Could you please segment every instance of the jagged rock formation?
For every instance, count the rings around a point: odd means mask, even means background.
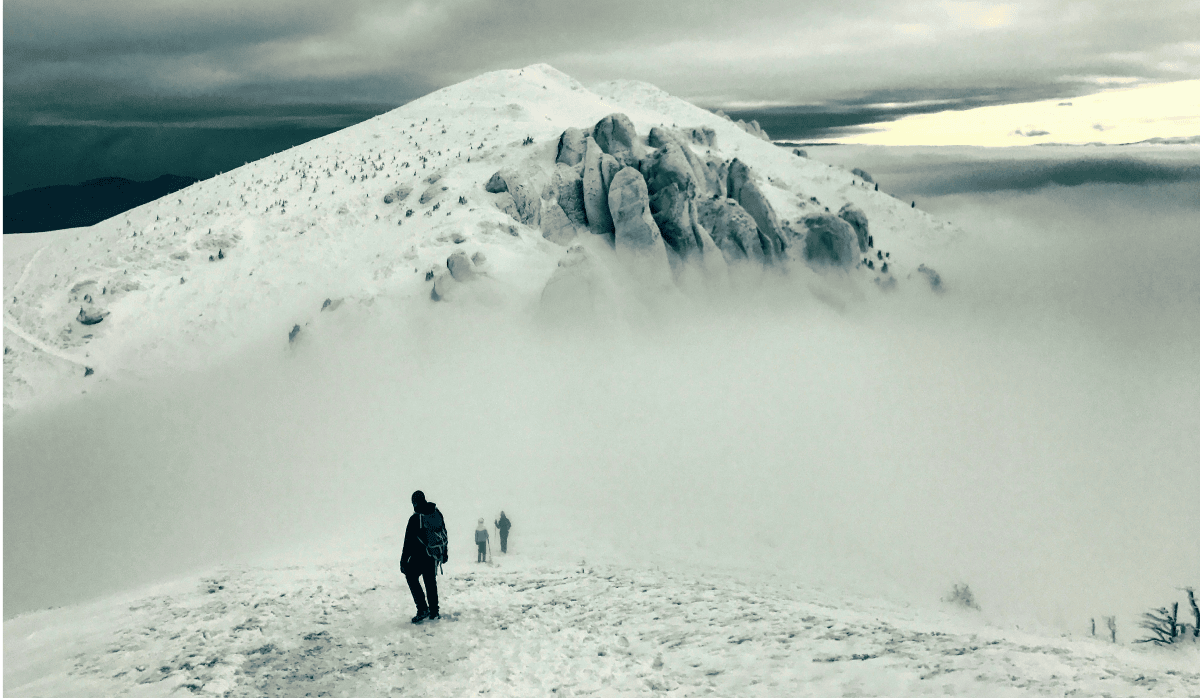
[[[849,223],[829,213],[818,213],[805,216],[802,220],[807,229],[804,241],[804,258],[812,267],[831,267],[849,269],[855,264],[857,257],[854,251],[855,234]]]
[[[585,153],[583,162],[582,185],[584,205],[587,223],[591,231],[596,234],[609,234],[613,232],[612,217],[608,208],[608,189],[614,175],[620,167],[618,161],[610,154],[604,153],[592,137],[588,136],[585,140]]]
[[[556,162],[572,166],[576,165],[583,160],[585,144],[583,132],[579,128],[572,127],[565,130],[559,140]]]
[[[715,194],[723,194],[725,189],[724,179],[721,168],[724,163],[718,158],[702,159],[691,150],[686,141],[667,129],[658,126],[652,128],[648,137],[648,142],[651,147],[661,149],[670,144],[675,145],[691,170],[693,175],[697,195],[703,197]],[[643,160],[643,173],[645,170],[646,160]]]
[[[520,222],[540,227],[543,238],[568,247],[584,229],[609,238],[618,257],[634,276],[653,285],[673,278],[678,284],[725,275],[728,263],[784,267],[795,253],[814,269],[851,269],[859,258],[854,248],[864,251],[871,246],[867,217],[860,208],[846,203],[836,215],[825,213],[806,216],[799,230],[781,222],[752,167],[738,158],[726,161],[713,153],[717,134],[709,127],[674,129],[654,125],[644,141],[640,139],[629,117],[618,113],[605,116],[589,131],[571,127],[559,136],[554,168],[542,187],[540,201],[531,198],[532,186],[505,168],[495,174],[484,187],[490,192],[509,195],[498,203]],[[573,269],[587,255],[576,245],[554,277],[552,296],[581,283]],[[457,262],[465,276],[471,272],[465,256]],[[755,124],[745,125],[751,133],[762,132]],[[434,295],[444,294],[435,281]],[[460,281],[453,267],[449,276]],[[705,147],[703,155],[692,148]]]
[[[742,120],[735,121],[735,124],[748,133],[761,139],[768,142],[771,140],[769,136],[757,121],[753,120],[748,123]]]
[[[743,120],[739,120],[735,121],[722,110],[718,109],[714,113],[718,116],[733,123],[749,134],[769,142],[771,139],[755,119],[748,123]]]
[[[726,198],[701,200],[697,206],[700,225],[710,233],[712,240],[721,251],[728,263],[751,261],[761,265],[767,262],[756,224],[753,219],[734,199]]]
[[[592,130],[592,137],[603,152],[613,156],[623,166],[631,166],[636,168],[641,158],[641,148],[636,135],[636,131],[632,122],[627,115],[617,113],[609,115],[600,120]]]
[[[838,212],[838,216],[851,225],[855,232],[860,252],[865,252],[871,245],[872,241],[869,232],[869,227],[866,214],[859,208],[847,202]]]
[[[506,211],[516,220],[521,223],[532,226],[537,226],[540,220],[541,208],[541,201],[528,183],[524,181],[512,170],[500,170],[491,177],[485,186],[485,190],[491,193],[507,193],[511,198],[511,207],[507,198],[501,199],[497,204],[501,209]],[[421,203],[426,203],[423,194]]]
[[[669,277],[669,264],[663,239],[651,213],[648,189],[642,174],[636,168],[624,167],[614,176],[609,189],[609,208],[613,218],[615,233],[615,248],[619,257],[633,268],[637,277],[653,284]]]
[[[577,226],[586,227],[587,220],[584,202],[584,193],[582,177],[579,168],[562,165],[557,165],[543,198],[556,200],[568,218]]]
[[[712,149],[718,148],[716,132],[711,127],[695,127],[687,130],[686,134],[691,141],[699,145]]]
[[[754,179],[750,167],[735,158],[729,166],[728,177],[728,197],[737,201],[741,206],[755,221],[762,244],[764,255],[768,262],[782,261],[787,245],[774,210]]]

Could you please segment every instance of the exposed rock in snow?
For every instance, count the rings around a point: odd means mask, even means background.
[[[714,243],[723,252],[726,262],[732,264],[737,262],[750,261],[762,266],[767,260],[755,220],[734,200],[729,198],[704,199],[698,203],[699,223],[709,232]]]
[[[945,290],[939,273],[935,270],[929,267],[924,264],[920,264],[917,269],[917,272],[925,277],[933,291],[937,293],[941,293]]]
[[[541,200],[535,192],[533,186],[514,170],[506,169],[497,172],[490,178],[485,186],[485,190],[494,193],[501,193],[506,192],[511,196],[514,208],[509,211],[506,198],[499,206],[513,217],[517,221],[526,225],[537,226],[540,219]],[[425,203],[425,198],[423,194],[421,203]]]
[[[865,252],[870,245],[870,238],[868,221],[865,213],[860,208],[850,203],[846,203],[838,212],[838,216],[851,225],[855,232],[860,252]]]
[[[563,132],[559,140],[556,162],[572,166],[576,165],[582,161],[585,149],[584,133],[578,128],[570,127]]]
[[[579,227],[586,227],[587,219],[584,204],[584,193],[582,176],[579,168],[560,164],[556,166],[550,182],[542,198],[556,201],[570,220]]]
[[[668,145],[673,145],[678,152],[672,151],[671,156],[684,158],[693,175],[693,187],[697,195],[702,197],[714,194],[725,194],[725,185],[716,178],[720,160],[715,158],[708,161],[702,159],[694,153],[686,141],[667,129],[660,127],[652,127],[648,141],[652,147],[661,149]],[[649,164],[662,156],[656,153],[643,161],[641,165],[644,175]],[[673,162],[672,167],[681,170],[681,165]],[[652,193],[655,187],[651,186]]]
[[[80,307],[79,313],[76,320],[83,325],[94,325],[100,323],[110,312],[97,308],[87,309]]]
[[[603,152],[613,156],[623,166],[637,167],[641,159],[641,148],[634,125],[627,115],[619,113],[614,113],[603,118],[596,124],[592,131],[592,137]]]
[[[419,198],[419,203],[423,205],[431,203],[445,191],[449,188],[448,187],[440,185],[436,183],[430,185],[421,195]]]
[[[651,213],[648,190],[642,174],[634,167],[625,167],[615,175],[609,189],[609,208],[613,216],[615,231],[615,247],[620,260],[634,270],[635,277],[653,286],[669,280],[669,265],[663,239]]]
[[[696,127],[691,128],[686,131],[688,137],[692,142],[710,149],[717,149],[718,145],[717,136],[715,130],[706,126]]]
[[[753,120],[748,123],[743,120],[739,120],[734,123],[744,131],[749,134],[768,142],[771,140],[769,136],[756,120]]]
[[[577,237],[578,230],[575,224],[568,216],[558,201],[550,201],[544,205],[541,217],[540,228],[544,238],[556,244],[567,245]]]
[[[485,186],[485,190],[490,193],[499,193],[508,191],[508,186],[505,177],[498,171],[490,177]]]
[[[583,197],[587,223],[594,234],[609,234],[613,232],[612,218],[608,206],[608,186],[612,176],[606,176],[616,164],[615,158],[603,152],[593,138],[588,136],[586,141],[582,181]],[[611,158],[606,162],[605,157]]]
[[[461,251],[456,251],[448,257],[446,264],[450,274],[455,281],[462,282],[467,282],[473,280],[476,275],[472,262],[465,252]]]
[[[870,183],[874,183],[872,176],[867,172],[860,168],[852,168],[851,173],[861,178],[866,182]]]
[[[383,200],[385,204],[390,204],[400,202],[402,202],[408,198],[412,191],[412,186],[400,186],[385,195]]]
[[[768,262],[779,262],[783,260],[787,244],[783,236],[778,219],[773,208],[756,181],[750,168],[739,159],[735,159],[729,164],[728,179],[728,197],[736,200],[747,213],[754,219],[761,239],[764,256]]]
[[[810,266],[815,268],[832,267],[846,269],[853,267],[857,259],[854,249],[855,245],[855,233],[850,224],[835,215],[826,213],[818,213],[805,216],[803,222],[807,228],[804,244],[804,257]]]

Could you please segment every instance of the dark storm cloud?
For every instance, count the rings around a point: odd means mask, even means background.
[[[1141,82],[1200,77],[1200,56],[1192,29],[1200,22],[1200,8],[1163,0],[1132,5],[1113,2],[996,4],[923,0],[899,4],[858,0],[835,4],[774,0],[746,3],[617,0],[603,7],[538,0],[348,1],[220,0],[205,3],[41,0],[12,0],[4,5],[5,140],[24,153],[47,138],[27,130],[39,126],[121,127],[322,128],[351,125],[355,119],[329,120],[325,105],[352,104],[344,112],[378,112],[484,71],[546,61],[585,82],[619,78],[646,80],[691,101],[757,119],[776,137],[803,138],[928,111],[1085,94],[1098,88],[1095,76]],[[6,192],[15,191],[7,180],[35,166],[5,156]],[[67,161],[56,181],[25,181],[22,187],[85,179]],[[86,174],[133,176],[128,171]]]

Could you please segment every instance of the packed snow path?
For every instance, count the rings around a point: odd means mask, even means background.
[[[228,696],[539,696],[695,695],[778,696],[1025,695],[1200,696],[1200,672],[1194,654],[1115,646],[1088,639],[1046,638],[983,625],[976,620],[869,601],[839,599],[775,579],[738,579],[725,574],[543,563],[525,556],[508,557],[495,566],[458,562],[441,579],[443,620],[412,626],[412,601],[394,557],[382,556],[348,563],[231,570],[201,581],[160,588],[157,594],[34,613],[5,623],[5,692],[11,696],[178,695],[182,692]]]

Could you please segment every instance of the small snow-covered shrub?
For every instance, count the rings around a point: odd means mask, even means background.
[[[954,584],[952,589],[948,595],[942,599],[944,602],[965,608],[980,611],[980,607],[974,597],[973,593],[967,584]]]

